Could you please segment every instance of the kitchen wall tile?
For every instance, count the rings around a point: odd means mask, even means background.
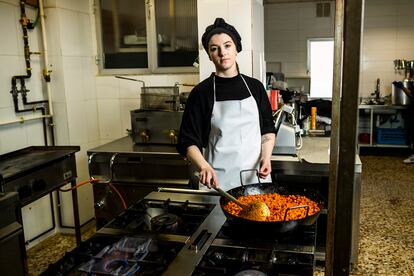
[[[274,4],[266,5],[266,9],[269,15],[273,15],[275,18],[286,19],[297,19],[299,16],[298,11],[298,7],[296,3],[291,4],[287,3],[283,3],[281,4]]]
[[[66,102],[65,85],[64,73],[62,63],[62,57],[60,56],[49,56],[49,62],[50,64],[49,69],[52,70],[51,75],[51,80],[50,85],[52,101],[55,102],[64,103]]]
[[[411,27],[412,23],[412,18],[408,16],[398,16],[396,20],[397,20],[396,27],[398,28],[397,31],[401,28]]]
[[[252,52],[250,51],[243,51],[239,53],[237,58],[237,62],[239,66],[240,70],[241,73],[244,74],[248,76],[252,76]]]
[[[101,139],[115,139],[119,138],[123,136],[123,130],[120,128],[122,127],[120,123],[121,122],[120,103],[118,99],[98,99],[98,105],[99,125],[100,135]]]
[[[266,44],[277,44],[280,42],[285,40],[290,41],[297,41],[299,38],[298,34],[299,36],[298,30],[277,29],[273,29],[271,28],[265,31],[265,40]]]
[[[399,49],[396,53],[396,55],[399,59],[401,56],[401,58],[409,60],[413,60],[414,58],[414,51],[412,48],[411,50]]]
[[[200,72],[200,81],[204,80],[206,78],[213,72],[215,72],[215,68],[213,63],[210,61],[208,56],[204,50],[200,50],[199,53],[199,57],[200,65],[199,70],[200,68],[199,74]]]
[[[27,143],[27,139],[25,130],[26,124],[12,124],[0,126],[0,136],[1,146],[0,153],[2,154],[20,149],[28,146]],[[7,116],[3,116],[4,113],[9,114],[10,110],[8,109],[0,109],[0,117],[2,120]]]
[[[297,14],[297,18],[300,19],[311,18],[315,18],[316,16],[316,3],[296,3]]]
[[[300,46],[297,40],[282,40],[278,42],[273,44],[272,46],[272,50],[274,51],[289,52],[294,52],[299,50],[299,46]]]
[[[369,17],[374,17],[391,16],[389,15],[394,16],[398,15],[397,10],[395,3],[392,3],[395,1],[383,1],[385,2],[378,1],[380,2],[374,1],[366,1],[364,13],[364,16]]]
[[[411,0],[396,0],[395,3],[397,14],[398,17],[405,17],[412,18],[412,12],[414,8],[414,2]]]
[[[228,1],[218,0],[197,0],[197,14],[201,14],[204,16],[198,17],[198,41],[201,41],[201,36],[203,35],[204,31],[208,25],[210,25],[214,23],[215,18],[220,17],[226,20],[228,17]],[[213,9],[210,7],[218,7]]]
[[[269,61],[291,62],[300,62],[300,60],[299,51],[278,51],[276,50],[271,52],[272,53],[271,55],[266,57],[266,60]]]
[[[367,52],[372,51],[395,51],[396,47],[396,41],[394,40],[379,40],[374,37],[370,37],[372,38],[364,38],[363,41],[363,51]]]
[[[123,99],[136,99],[140,97],[141,89],[144,85],[140,82],[137,82],[133,81],[120,79],[119,81],[120,93],[120,98]],[[136,77],[129,77],[135,79],[139,79],[140,77],[138,76]]]
[[[226,20],[229,24],[233,25],[240,34],[242,40],[243,50],[248,50],[246,51],[252,50],[252,35],[251,31],[252,27],[252,9],[251,5],[247,5],[245,0],[232,0],[228,2],[228,16]]]
[[[44,0],[44,7],[47,8],[56,8],[57,6],[57,1],[59,0]]]
[[[60,21],[60,14],[61,14],[59,10],[54,8],[46,8],[45,11],[45,17],[46,15],[45,22],[46,35],[47,45],[48,49],[47,50],[49,55],[58,55],[60,56],[62,54],[61,41],[60,42],[61,31],[64,31],[64,29],[61,30],[59,21]]]
[[[87,143],[89,143],[93,141],[99,140],[99,123],[98,112],[97,101],[95,100],[88,100],[84,103],[86,104],[85,109],[86,121],[87,123],[86,128],[88,135]]]
[[[70,144],[69,135],[69,127],[67,109],[66,103],[62,103],[54,102],[53,105],[54,114],[55,132],[56,145],[68,145]]]
[[[81,53],[81,46],[83,42],[80,35],[80,30],[82,27],[80,24],[78,13],[73,11],[67,10],[59,10],[59,21],[60,35],[61,33],[60,39],[61,43],[62,55],[67,56],[79,56]]]
[[[286,74],[284,75],[290,77],[295,76],[304,76],[308,75],[306,73],[307,70],[306,65],[307,64],[290,62],[286,62],[282,64],[283,72],[284,73]]]
[[[299,18],[299,25],[298,27],[302,29],[303,28],[313,30],[317,30],[321,28],[326,28],[334,24],[332,20],[332,18],[328,17],[316,18],[318,17],[306,17],[302,18]]]
[[[73,0],[69,1],[65,0],[56,0],[56,6],[59,8],[66,9],[78,12],[89,13],[90,11],[90,6],[91,4],[89,0]]]
[[[25,129],[27,140],[26,144],[32,146],[43,146],[45,145],[44,141],[43,128],[42,120],[38,119],[40,120],[36,120],[28,121],[25,124]],[[48,136],[48,145],[52,144]],[[49,136],[49,131],[50,131],[49,127],[47,127],[47,133]]]
[[[393,68],[392,60],[394,60],[396,55],[395,52],[395,47],[394,49],[372,50],[363,50],[362,60],[365,61],[384,61],[389,62],[389,66]]]
[[[383,41],[384,40],[395,40],[396,38],[397,32],[396,28],[364,28],[363,33],[364,39],[374,39]]]
[[[281,30],[286,30],[297,31],[299,24],[298,20],[294,18],[289,18],[283,19],[285,18],[276,17],[278,18],[274,20],[276,21],[267,25],[268,32],[265,33],[265,36],[269,36],[269,35],[278,37],[277,36],[277,32]]]
[[[95,99],[95,101],[97,97],[96,88],[96,76],[97,68],[94,62],[94,58],[90,57],[81,57],[82,79],[82,89],[84,94],[84,98],[87,100]]]
[[[80,23],[79,27],[79,36],[81,44],[80,47],[80,55],[83,56],[91,57],[93,52],[92,51],[92,36],[91,27],[92,23],[90,15],[88,14],[79,13],[78,15],[78,19]],[[81,1],[84,2],[88,2],[86,1]]]
[[[365,61],[367,62],[363,62],[363,67],[361,68],[365,71],[370,71],[372,70],[376,72],[386,72],[390,73],[394,71],[392,61]]]
[[[53,220],[52,215],[52,211],[50,207],[50,199],[49,194],[41,198],[30,204],[25,206],[21,209],[22,213],[22,219],[24,225],[30,225],[30,227],[24,227],[24,234],[25,240],[29,240],[44,232],[52,227]]]
[[[66,56],[62,56],[62,65],[64,77],[65,93],[67,102],[70,103],[82,101],[86,99],[83,89],[82,84],[82,63],[80,57]]]
[[[87,113],[86,109],[88,108],[87,103],[85,102],[67,102],[67,108],[68,124],[70,144],[73,145],[81,145],[79,146],[85,145],[88,141],[88,126],[86,117]]]
[[[251,14],[251,33],[250,31],[251,39],[251,50],[262,53],[259,55],[263,56],[264,54],[264,24],[263,20],[264,14],[262,1],[252,1],[251,8],[252,9]]]
[[[11,80],[12,76],[16,75],[20,75],[25,72],[24,70],[25,66],[22,58],[16,55],[0,55],[1,72],[0,75],[0,108],[7,107],[13,107],[13,102],[11,94],[9,93],[11,90]],[[20,83],[17,88],[20,89]]]
[[[396,27],[397,23],[397,17],[394,15],[390,15],[388,16],[370,16],[372,17],[366,16],[364,19],[364,28],[387,28]]]
[[[2,0],[2,2],[11,4],[17,6],[18,4],[19,3],[14,0]]]
[[[413,37],[413,28],[412,26],[408,27],[409,26],[406,26],[402,27],[398,27],[397,30],[397,39],[412,39]]]
[[[100,99],[118,99],[120,94],[119,89],[119,79],[116,78],[112,76],[98,76],[96,79],[96,84],[97,98]]]
[[[0,34],[2,34],[2,41],[0,44],[0,56],[5,54],[10,55],[20,55],[18,43],[20,43],[22,35],[21,34],[21,28],[19,28],[20,24],[18,22],[18,18],[20,18],[15,16],[19,10],[17,6],[0,2]],[[17,31],[20,30],[20,32]]]
[[[331,28],[328,26],[324,27],[326,28],[311,28],[305,29],[307,28],[299,29],[299,36],[301,39],[316,38],[320,38],[333,37],[334,33],[333,35]]]

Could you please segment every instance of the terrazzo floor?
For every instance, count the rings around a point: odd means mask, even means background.
[[[403,157],[385,156],[360,156],[363,164],[361,195],[360,226],[360,235],[358,263],[354,268],[352,275],[361,276],[387,275],[386,276],[414,275],[414,164],[408,165],[402,163]],[[75,237],[68,235],[56,235],[28,250],[28,264],[30,276],[38,275],[47,268],[50,263],[54,263],[68,251],[72,250],[75,246]],[[94,228],[83,233],[82,239],[84,240],[94,233]],[[315,275],[324,275],[323,268],[316,268]]]

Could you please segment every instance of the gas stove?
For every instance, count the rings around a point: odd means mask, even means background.
[[[219,204],[219,196],[201,194],[154,192],[137,202],[98,231],[95,235],[67,254],[58,262],[50,266],[44,275],[96,275],[195,275],[312,275],[315,264],[316,225],[308,226],[286,233],[247,233],[242,229],[235,229],[228,224]]]

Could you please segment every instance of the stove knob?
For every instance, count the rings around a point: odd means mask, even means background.
[[[141,129],[139,132],[139,134],[141,138],[142,143],[148,143],[150,139],[150,133],[148,129]]]
[[[178,138],[177,131],[174,129],[170,129],[168,133],[168,136],[170,139],[171,144],[177,144],[178,140]]]

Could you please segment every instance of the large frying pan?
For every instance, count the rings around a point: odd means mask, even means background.
[[[249,231],[255,231],[251,233],[270,232],[286,232],[291,231],[302,225],[311,225],[315,222],[319,215],[320,211],[302,219],[276,222],[258,221],[254,221],[233,215],[227,212],[224,207],[229,201],[226,197],[221,196],[220,201],[221,209],[227,218],[227,222],[237,228],[235,229],[241,229]],[[277,193],[283,195],[300,195],[305,196],[317,203],[321,211],[324,207],[324,199],[318,192],[311,189],[293,185],[285,185],[281,183],[260,183],[260,179],[259,183],[246,185],[241,182],[242,186],[231,189],[227,192],[236,198],[241,196],[263,194]],[[299,206],[293,208],[303,208],[309,210],[309,207],[305,206]],[[245,170],[240,172],[241,176],[243,172],[252,170]]]

